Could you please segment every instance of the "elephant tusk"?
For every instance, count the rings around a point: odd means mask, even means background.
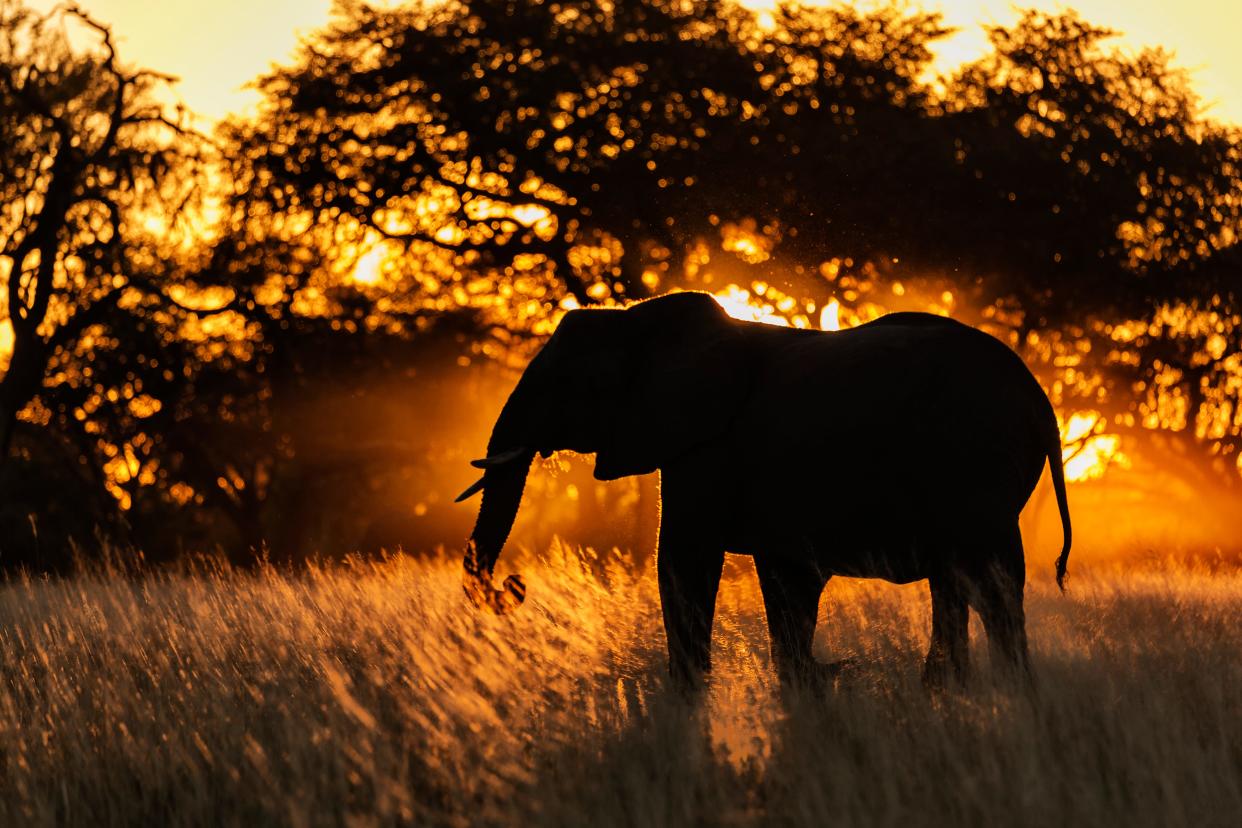
[[[457,503],[463,502],[473,496],[484,488],[486,477],[481,478],[457,496],[454,502]]]
[[[470,465],[480,469],[485,469],[506,464],[529,452],[526,447],[518,447],[516,448],[480,459],[472,460]]]

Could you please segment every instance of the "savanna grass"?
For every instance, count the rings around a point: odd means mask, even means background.
[[[500,618],[466,608],[457,560],[407,558],[299,571],[239,572],[207,566],[135,576],[96,571],[61,580],[16,579],[0,587],[0,824],[583,825],[1235,825],[1242,810],[1242,573],[1166,566],[1078,573],[1065,597],[1043,578],[1028,587],[1028,620],[1039,687],[1033,697],[991,681],[977,625],[972,625],[977,677],[965,690],[929,697],[918,680],[930,622],[926,587],[839,580],[828,586],[816,646],[821,658],[857,657],[859,664],[827,695],[781,694],[768,663],[761,603],[748,562],[731,561],[718,608],[714,676],[702,705],[689,707],[667,687],[654,572],[556,545],[522,564],[531,595],[519,611]]]

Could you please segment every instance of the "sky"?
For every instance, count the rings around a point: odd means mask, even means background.
[[[258,96],[242,87],[274,63],[288,60],[300,34],[327,23],[332,0],[78,0],[79,5],[103,22],[113,24],[125,60],[179,76],[178,92],[189,107],[210,121],[253,105]],[[1026,0],[1015,5],[1052,10],[1074,7],[1090,21],[1125,32],[1117,44],[1129,49],[1156,44],[1175,52],[1177,64],[1192,70],[1196,89],[1211,106],[1208,113],[1218,119],[1242,124],[1242,50],[1237,44],[1242,22],[1242,0],[1075,0],[1071,3]],[[986,41],[980,24],[1008,23],[1016,17],[1012,0],[925,0],[922,7],[943,12],[946,22],[963,30],[939,49],[943,70],[985,52]],[[52,8],[57,0],[28,0],[36,8]],[[772,7],[772,0],[749,0],[746,4],[757,8]]]

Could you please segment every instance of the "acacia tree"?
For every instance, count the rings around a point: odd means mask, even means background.
[[[816,247],[822,220],[779,191],[798,192],[797,169],[768,162],[783,153],[814,166],[820,143],[846,143],[867,117],[876,131],[900,124],[921,94],[916,78],[932,56],[926,44],[944,32],[935,15],[909,15],[889,8],[863,14],[846,8],[789,13],[791,38],[766,37],[751,14],[729,1],[535,4],[472,0],[381,9],[359,2],[338,2],[335,24],[306,41],[299,61],[260,80],[265,99],[260,120],[234,132],[236,151],[253,171],[251,197],[272,214],[303,228],[325,223],[383,239],[411,256],[410,270],[432,270],[422,286],[489,277],[498,294],[523,279],[537,282],[506,305],[507,312],[525,300],[571,297],[580,304],[649,294],[660,282],[677,282],[696,265],[695,250],[733,217],[780,220],[772,232]],[[798,113],[815,120],[816,140],[787,141],[787,123]],[[752,170],[744,188],[759,201],[739,194],[737,170]],[[813,81],[820,97],[811,102],[797,91]]]
[[[204,146],[185,127],[185,116],[157,102],[156,90],[173,79],[154,71],[127,68],[118,57],[110,30],[74,7],[40,15],[12,0],[0,1],[0,197],[0,465],[17,454],[29,465],[65,470],[98,496],[93,509],[74,497],[64,507],[94,516],[129,505],[125,484],[156,474],[150,458],[156,436],[144,425],[183,384],[186,353],[177,331],[188,310],[175,300],[178,223],[196,200]],[[19,474],[5,508],[31,491]],[[34,514],[44,507],[28,503]]]
[[[945,119],[955,134],[954,148],[961,189],[946,198],[947,213],[936,222],[937,233],[950,233],[951,247],[981,250],[990,269],[1004,271],[1009,279],[996,293],[1014,293],[1054,325],[1092,311],[1121,316],[1150,310],[1152,303],[1194,292],[1187,279],[1195,268],[1234,243],[1239,222],[1238,130],[1205,120],[1186,72],[1173,67],[1166,52],[1150,49],[1131,55],[1107,49],[1105,43],[1117,34],[1069,13],[1050,16],[1030,10],[1012,26],[989,29],[992,53],[961,71],[944,102]]]
[[[173,78],[147,70],[127,70],[119,61],[108,29],[74,8],[41,16],[9,0],[0,5],[0,137],[6,150],[0,158],[0,273],[4,274],[3,318],[12,332],[7,371],[0,383],[0,444],[7,453],[18,413],[44,389],[49,366],[79,346],[105,345],[108,333],[143,331],[162,322],[157,311],[179,306],[168,294],[158,233],[167,232],[196,193],[196,147],[185,128],[153,96],[154,87]],[[98,47],[74,52],[65,27],[75,22],[97,36]],[[83,340],[94,328],[104,334]]]
[[[955,159],[963,172],[933,225],[948,248],[968,251],[990,288],[977,307],[990,308],[998,299],[1014,311],[1000,331],[1034,363],[1044,365],[1043,374],[1064,408],[1101,411],[1098,427],[1140,443],[1160,442],[1176,447],[1170,456],[1204,487],[1239,487],[1242,422],[1236,415],[1242,381],[1242,357],[1235,346],[1242,331],[1238,231],[1242,224],[1242,130],[1205,120],[1188,78],[1157,49],[1126,55],[1103,48],[1112,32],[1069,14],[1051,16],[1027,11],[1013,27],[990,29],[993,52],[962,72],[951,87],[943,118],[955,131]],[[995,325],[1001,314],[977,320]]]

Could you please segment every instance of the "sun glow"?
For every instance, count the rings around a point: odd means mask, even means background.
[[[1120,448],[1120,439],[1118,435],[1105,433],[1106,421],[1098,411],[1087,411],[1074,413],[1062,426],[1062,458],[1066,480],[1077,482],[1101,478],[1112,463],[1127,467],[1130,462],[1128,457]]]
[[[758,322],[786,327],[792,326],[788,318],[778,313],[772,305],[762,302],[761,298],[735,284],[731,284],[719,292],[714,294],[714,298],[731,317],[740,320]]]
[[[383,265],[388,252],[380,245],[375,245],[358,259],[350,275],[350,281],[356,284],[368,286],[377,285],[381,280],[383,273]]]
[[[730,317],[741,320],[803,329],[813,327],[812,320],[817,305],[812,301],[801,301],[761,281],[755,281],[747,288],[733,283],[712,295]],[[839,304],[834,299],[824,310],[835,305],[839,308]],[[821,315],[821,324],[825,318]]]
[[[830,331],[837,331],[841,330],[840,314],[840,303],[834,298],[823,308],[820,315],[819,326],[821,330]]]

